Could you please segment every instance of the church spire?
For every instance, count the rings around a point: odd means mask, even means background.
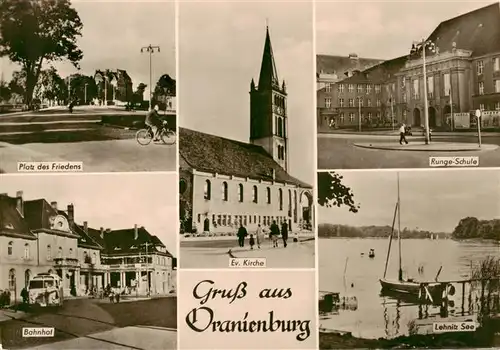
[[[279,86],[279,81],[274,59],[268,26],[266,26],[266,36],[264,50],[262,60],[260,73],[258,85],[259,89],[266,87]]]

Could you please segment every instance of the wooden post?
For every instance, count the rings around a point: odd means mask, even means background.
[[[462,284],[462,304],[461,302],[462,315],[466,314],[465,313],[464,305],[465,303],[465,282],[460,283]]]

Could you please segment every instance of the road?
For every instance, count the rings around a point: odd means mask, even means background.
[[[393,140],[396,144],[398,141],[398,135],[393,135],[333,134],[320,134],[318,137],[318,169],[367,169],[390,168],[429,168],[429,156],[445,157],[454,156],[479,156],[479,166],[484,167],[495,167],[500,166],[500,148],[492,151],[466,152],[420,152],[394,151],[359,148],[353,144],[358,142],[369,143],[386,142]],[[477,137],[472,136],[459,136],[433,135],[433,141],[460,143],[477,143]],[[482,139],[483,144],[491,144],[500,145],[500,136],[493,134],[489,137],[486,133]],[[421,141],[422,137],[408,137],[409,142],[417,140]]]
[[[157,327],[171,329],[177,329],[177,298],[173,297],[136,301],[128,301],[112,304],[107,301],[90,299],[83,299],[67,300],[62,308],[53,310],[48,309],[38,313],[26,314],[23,318],[0,323],[2,346],[6,349],[21,349],[32,348],[44,345],[46,349],[66,348],[58,342],[72,343],[71,348],[85,348],[84,344],[99,344],[96,349],[136,348],[141,349],[157,349],[156,345],[164,339],[166,344],[171,342],[171,337],[162,337],[161,329],[152,332],[146,329],[155,330]],[[55,327],[54,337],[47,338],[35,337],[22,337],[22,327]],[[120,336],[124,327],[130,327],[127,336]],[[138,345],[136,340],[134,345],[126,342],[135,338],[140,341]],[[161,347],[169,350],[173,347]],[[136,329],[136,337],[132,336]],[[148,337],[141,337],[147,333]],[[48,344],[60,344],[52,346]]]
[[[228,268],[230,257],[228,251],[231,250],[231,254],[235,257],[240,258],[266,258],[266,268],[315,268],[315,241],[311,240],[295,243],[290,240],[286,249],[280,240],[278,248],[273,248],[271,243],[267,238],[261,246],[261,250],[256,247],[251,250],[247,242],[245,247],[239,248],[236,239],[231,240],[220,240],[196,242],[180,242],[180,254],[182,258],[180,261],[180,268]]]
[[[54,162],[58,161],[83,162],[83,172],[122,172],[145,171],[176,171],[176,145],[152,144],[145,146],[141,146],[133,139],[126,140],[116,140],[58,143],[34,143],[19,145],[14,145],[0,141],[0,169],[6,173],[17,173],[17,162]]]

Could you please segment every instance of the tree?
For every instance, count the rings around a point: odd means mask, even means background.
[[[79,62],[83,58],[83,54],[76,44],[77,37],[81,36],[83,25],[75,9],[71,7],[70,0],[0,0],[0,57],[7,56],[13,62],[20,64],[26,76],[24,99],[25,104],[31,105],[34,90],[42,70],[42,65],[46,62],[68,59],[76,68]]]
[[[7,83],[3,81],[0,81],[0,102],[9,101],[12,95],[12,93]]]
[[[176,81],[167,74],[163,74],[160,78],[156,84],[154,91],[152,101],[153,99],[153,104],[158,104],[163,109],[167,107],[167,105],[171,104],[171,98],[176,95]]]
[[[133,94],[132,98],[132,102],[133,104],[142,103],[144,99],[144,93],[147,86],[146,84],[142,83],[140,83],[137,87],[135,92]]]
[[[52,65],[50,68],[42,71],[40,73],[39,79],[35,87],[34,96],[42,100],[47,100],[51,101],[56,102],[64,101],[67,95],[67,85],[63,78],[59,75],[56,69]]]
[[[93,77],[80,74],[75,74],[71,76],[70,81],[71,99],[77,99],[81,103],[86,104],[88,103],[98,96],[98,87]]]
[[[322,206],[331,207],[335,206],[340,208],[343,204],[348,207],[350,212],[357,213],[360,207],[354,200],[354,196],[350,188],[342,184],[343,176],[335,172],[318,172],[318,204]]]

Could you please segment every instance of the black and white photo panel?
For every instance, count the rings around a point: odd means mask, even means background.
[[[315,25],[316,37],[317,123],[317,166],[321,169],[500,167],[500,81],[497,76],[500,69],[500,4],[489,1],[470,1],[453,4],[443,1],[434,2],[430,12],[427,2],[397,1],[369,1],[346,2],[320,1],[316,3]]]
[[[291,2],[286,4],[286,12],[282,2],[179,2],[179,74],[183,79],[179,88],[181,112],[179,135],[180,217],[181,226],[180,247],[182,257],[181,268],[240,268],[245,267],[268,268],[315,268],[315,220],[313,200],[313,187],[315,174],[314,145],[314,84],[311,78],[314,73],[312,2]]]
[[[66,174],[6,175],[1,178],[0,216],[0,344],[5,349],[177,349],[177,205],[176,201],[177,177],[175,173],[128,174]]]
[[[318,242],[320,349],[347,348],[398,348],[402,347],[429,348],[498,348],[498,316],[500,309],[500,171],[496,169],[443,169],[439,170],[339,171],[318,172],[318,213],[319,217]]]

